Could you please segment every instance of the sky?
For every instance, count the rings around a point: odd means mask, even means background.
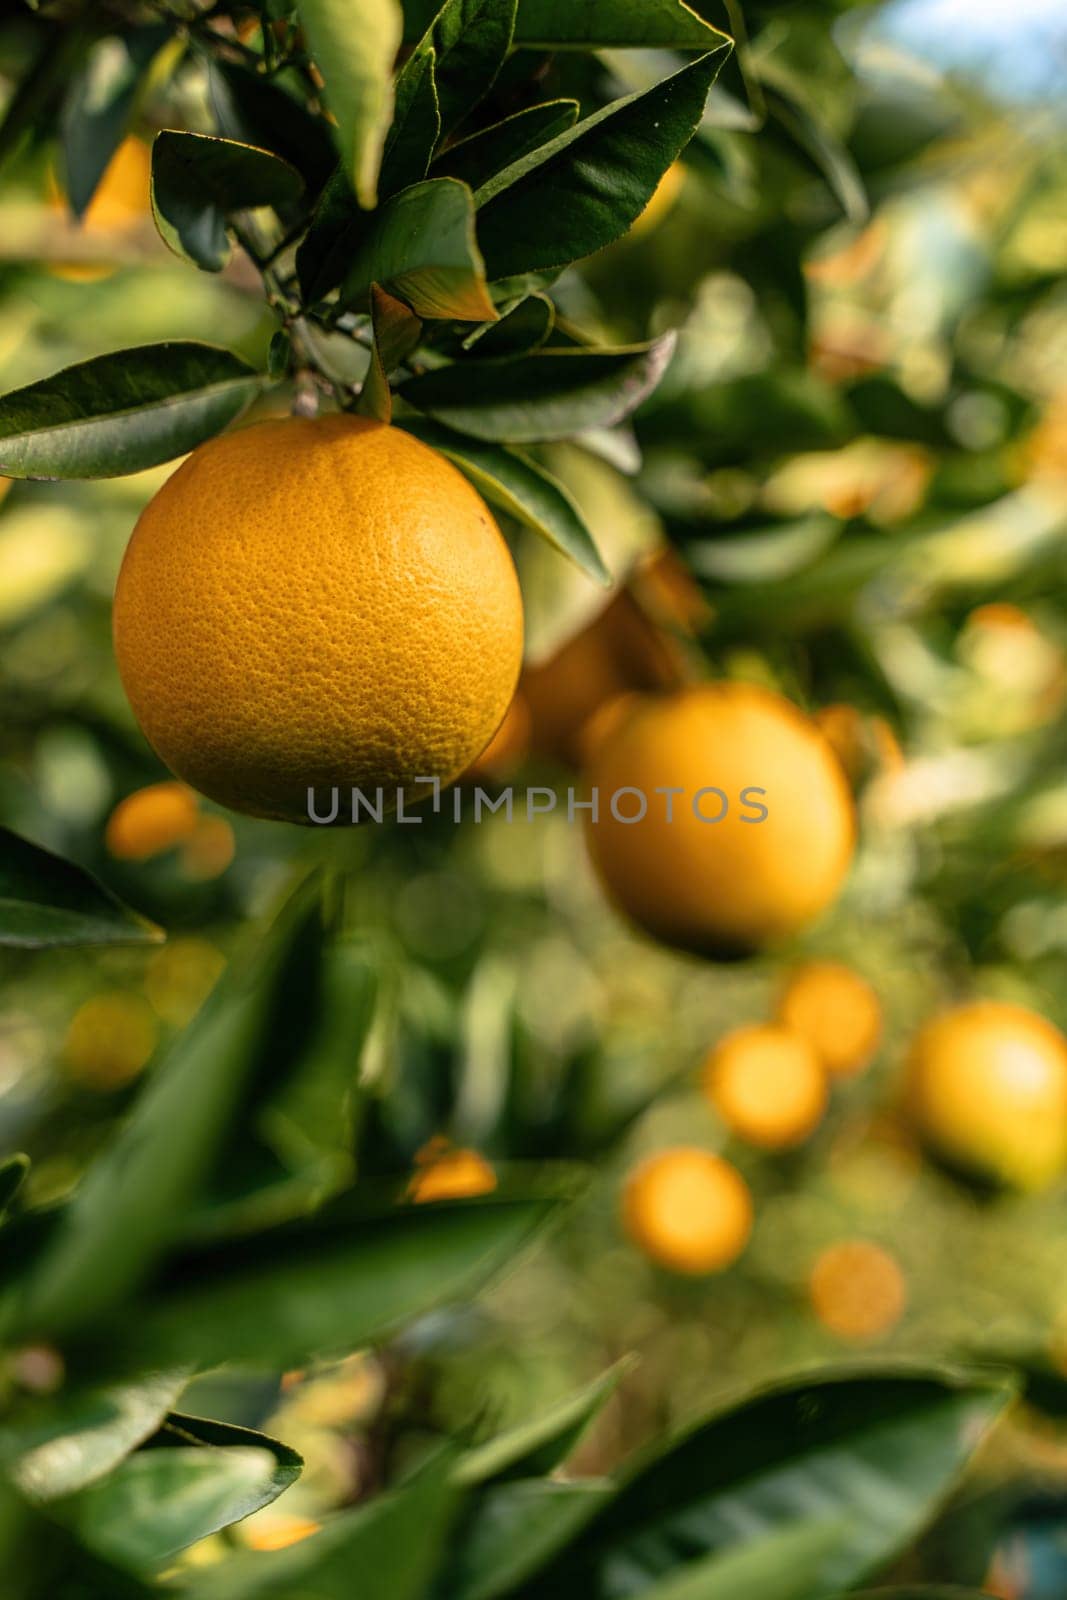
[[[1067,0],[962,0],[894,0],[880,15],[876,32],[941,67],[962,70],[977,77],[1001,97],[1014,101],[1059,100],[1067,111]]]

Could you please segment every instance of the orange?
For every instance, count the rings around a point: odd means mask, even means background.
[[[160,853],[191,837],[198,823],[198,804],[196,796],[186,785],[175,782],[164,782],[145,787],[124,798],[112,811],[105,828],[105,842],[110,853],[118,859],[142,861]]]
[[[723,1270],[740,1257],[752,1232],[753,1210],[750,1191],[738,1171],[725,1160],[698,1147],[669,1148],[645,1160],[627,1178],[622,1197],[622,1222],[628,1237],[655,1263],[680,1274],[703,1275]]]
[[[703,1085],[707,1098],[731,1130],[750,1143],[768,1149],[788,1148],[803,1142],[815,1129],[825,1113],[828,1094],[825,1072],[811,1044],[805,1038],[775,1024],[754,1024],[731,1031],[709,1054],[704,1064]]]
[[[915,1038],[908,1059],[906,1085],[907,1103],[918,1130],[942,1156],[980,1175],[1025,1188],[1039,1188],[1051,1182],[1067,1168],[1067,1038],[1049,1022],[1021,1005],[982,999],[953,1008],[925,1023]]]
[[[828,744],[808,718],[783,697],[755,685],[731,682],[702,685],[667,696],[639,698],[596,746],[586,772],[588,787],[597,791],[598,821],[586,813],[586,834],[593,862],[611,898],[635,923],[663,942],[710,955],[744,953],[789,936],[816,919],[838,895],[849,869],[855,843],[854,807],[845,777]],[[666,787],[681,791],[672,797],[660,792]]]
[[[827,1069],[834,1076],[850,1076],[866,1068],[878,1047],[882,1029],[881,1005],[873,987],[862,977],[844,964],[827,961],[811,961],[795,967],[789,974],[778,1000],[776,1015],[778,1021],[809,1041]]]
[[[204,816],[198,821],[194,830],[185,842],[181,852],[181,866],[187,877],[200,881],[207,881],[222,875],[232,863],[236,852],[236,843],[233,829],[226,819],[218,816]]]
[[[521,762],[528,750],[530,731],[530,713],[521,686],[511,702],[503,721],[486,747],[463,775],[467,780],[476,781],[483,777],[507,776]]]
[[[71,1076],[90,1089],[106,1091],[121,1087],[137,1076],[153,1053],[157,1040],[156,1023],[147,1005],[137,996],[118,991],[97,995],[81,1005],[70,1022],[62,1053]]]
[[[628,237],[633,238],[649,234],[662,222],[673,208],[684,186],[685,176],[685,166],[681,160],[676,160],[664,172],[646,206],[630,229]]]
[[[898,1323],[905,1309],[907,1294],[905,1279],[897,1261],[886,1251],[867,1240],[847,1240],[829,1247],[816,1260],[809,1279],[809,1291],[814,1314],[826,1328],[843,1340],[865,1342],[887,1333]]]
[[[467,1198],[492,1192],[497,1187],[497,1178],[492,1167],[476,1150],[450,1147],[445,1140],[434,1139],[416,1157],[417,1171],[409,1187],[409,1197],[418,1203]]]
[[[226,958],[214,945],[198,937],[189,936],[169,939],[150,959],[145,976],[145,989],[149,1002],[158,1016],[174,1027],[185,1027],[193,1018],[214,986],[226,965]]]
[[[266,818],[307,822],[311,789],[317,816],[329,817],[336,787],[340,822],[351,817],[351,789],[389,805],[402,787],[412,798],[424,779],[454,780],[485,747],[505,714],[518,677],[523,635],[522,604],[511,554],[484,502],[455,467],[409,434],[368,419],[333,414],[263,421],[203,444],[181,465],[141,514],[124,559],[115,596],[114,635],[120,673],[133,709],[150,743],[171,769],[203,793],[236,810]]]
[[[835,703],[821,708],[813,714],[813,720],[834,750],[852,784],[856,787],[879,770],[898,771],[904,765],[904,758],[895,734],[885,717],[863,714],[855,707],[846,703]]]
[[[99,183],[91,201],[80,221],[80,227],[91,235],[118,237],[140,223],[150,211],[151,153],[148,145],[135,136],[128,136],[117,148]],[[72,263],[50,264],[50,270],[57,276],[77,282],[93,281],[110,275],[112,268],[104,263]],[[67,200],[54,174],[50,186],[49,202],[54,210],[66,213]]]

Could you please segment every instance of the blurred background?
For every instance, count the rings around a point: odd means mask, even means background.
[[[1067,1028],[1067,285],[1066,18],[1050,0],[1001,9],[949,0],[905,0],[889,7],[734,3],[701,8],[740,40],[696,139],[628,238],[564,276],[555,295],[566,319],[619,343],[681,329],[667,378],[627,429],[545,451],[581,505],[618,581],[609,595],[512,529],[528,606],[528,665],[506,728],[471,776],[486,786],[579,783],[601,711],[619,696],[710,674],[774,687],[816,715],[843,762],[862,818],[860,851],[844,896],[810,933],[783,952],[723,966],[670,952],[628,928],[608,904],[565,813],[509,825],[503,816],[326,837],[229,815],[172,783],[139,734],[119,686],[108,631],[113,582],[137,512],[172,469],[90,484],[0,484],[0,823],[85,864],[171,935],[159,949],[0,957],[0,1146],[30,1151],[34,1201],[60,1198],[224,969],[243,926],[269,908],[300,862],[342,860],[350,923],[383,965],[383,997],[364,1059],[351,1065],[374,1090],[357,1157],[368,1174],[485,1189],[508,1163],[564,1159],[592,1167],[593,1181],[564,1226],[482,1303],[422,1322],[396,1347],[321,1373],[201,1380],[204,1411],[270,1428],[307,1454],[313,1469],[287,1497],[231,1535],[267,1546],[382,1479],[415,1438],[482,1418],[502,1427],[636,1351],[582,1458],[595,1471],[716,1397],[800,1366],[864,1353],[1021,1359],[1053,1408],[1067,1367],[1067,1236],[1063,1185],[1005,1187],[951,1170],[922,1147],[901,1084],[914,1033],[944,1004],[980,996],[1020,1004]],[[68,220],[52,152],[38,149],[7,166],[0,206],[0,372],[5,390],[118,346],[182,337],[214,337],[262,366],[273,322],[239,265],[213,280],[169,257],[150,222],[147,143],[159,119],[153,98],[81,230]],[[843,962],[873,988],[882,1022],[870,1058],[839,1078],[811,1136],[776,1153],[737,1136],[701,1090],[703,1060],[730,1030],[769,1019],[796,962]],[[637,1162],[680,1143],[725,1155],[753,1194],[753,1236],[730,1269],[707,1278],[672,1274],[648,1258],[621,1226],[620,1191]],[[1003,1596],[1063,1594],[1064,1572],[1028,1521],[995,1551],[975,1534],[970,1502],[953,1536],[975,1571]],[[1067,1479],[1067,1446],[1053,1424],[1033,1418],[1003,1442],[980,1493],[1054,1494]],[[545,63],[542,87],[587,97],[639,88],[661,65],[630,53]],[[3,31],[0,84],[19,70],[20,33]]]

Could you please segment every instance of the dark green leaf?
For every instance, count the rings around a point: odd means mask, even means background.
[[[191,1576],[176,1592],[193,1600],[297,1600],[354,1600],[358,1588],[358,1600],[424,1600],[457,1512],[458,1496],[450,1472],[451,1460],[446,1456],[434,1462],[403,1487],[329,1519],[318,1533],[279,1553],[242,1555]]]
[[[502,315],[498,321],[484,324],[472,332],[463,342],[464,348],[476,348],[479,359],[510,357],[531,352],[543,346],[552,332],[555,322],[555,306],[545,294],[538,292],[526,296]]]
[[[863,222],[869,214],[869,207],[862,179],[849,152],[801,95],[776,76],[770,82],[761,73],[761,87],[772,126],[777,125],[789,146],[805,165],[826,181],[846,217],[853,222]]]
[[[148,68],[172,34],[165,25],[131,29],[122,35],[110,34],[93,42],[66,98],[62,119],[62,141],[65,188],[70,207],[77,218],[84,214],[110,161],[134,117]]]
[[[264,381],[247,364],[223,349],[191,341],[133,348],[88,360],[0,398],[0,473],[17,478],[110,478],[136,472],[182,455],[219,432],[243,412],[260,391]]]
[[[0,1222],[17,1196],[31,1165],[30,1158],[22,1153],[16,1153],[0,1161]]]
[[[546,350],[510,361],[467,360],[417,376],[402,387],[404,399],[449,426],[482,439],[520,443],[563,438],[586,429],[610,426],[629,414],[648,396],[660,379],[674,350],[674,335],[667,335],[647,345],[600,350]]]
[[[811,1600],[822,1593],[818,1575],[822,1565],[840,1541],[843,1529],[840,1520],[797,1522],[755,1540],[747,1540],[711,1556],[684,1564],[642,1593],[642,1600],[706,1600],[717,1595],[729,1596],[729,1600]]]
[[[302,1457],[278,1441],[254,1430],[170,1413],[154,1436],[107,1475],[57,1507],[61,1519],[92,1551],[123,1566],[146,1572],[196,1541],[238,1521],[273,1501],[301,1475]]]
[[[386,425],[392,420],[392,398],[388,378],[418,345],[422,332],[422,322],[407,306],[382,290],[378,284],[372,284],[370,294],[371,320],[374,343],[371,366],[364,384],[357,409],[360,414],[375,417]]]
[[[279,1021],[271,1010],[275,981],[317,898],[317,885],[312,881],[289,902],[267,940],[249,958],[236,960],[143,1090],[134,1111],[90,1169],[63,1216],[50,1245],[23,1287],[12,1316],[28,1330],[50,1334],[92,1322],[128,1294],[172,1241],[226,1137],[250,1080],[270,1057],[265,1044]]]
[[[591,534],[577,506],[565,487],[527,456],[517,450],[469,438],[434,423],[405,417],[399,425],[451,459],[489,501],[545,538],[598,582],[606,584],[611,580]]]
[[[431,45],[411,55],[396,81],[394,118],[386,142],[380,180],[381,193],[386,197],[425,178],[433,152],[440,136],[441,120],[435,76],[435,51]]]
[[[432,49],[435,53],[435,75],[440,113],[440,133],[448,136],[470,109],[488,94],[510,49],[515,20],[516,0],[446,0],[416,47],[415,57]]]
[[[304,300],[309,305],[321,299],[341,282],[358,241],[365,236],[371,220],[356,207],[347,174],[338,166],[323,190],[309,229],[296,254],[297,275]]]
[[[178,1398],[188,1378],[185,1370],[150,1373],[134,1384],[84,1388],[71,1395],[63,1393],[0,1429],[0,1454],[9,1463],[12,1479],[23,1494],[32,1500],[48,1501],[73,1494],[109,1474],[127,1455],[154,1434]]]
[[[547,49],[592,49],[633,46],[684,49],[709,49],[723,36],[682,0],[581,0],[519,0],[514,44]],[[420,37],[436,9],[438,0],[404,0],[405,38],[409,42]]]
[[[301,1363],[314,1355],[342,1352],[390,1333],[408,1321],[452,1299],[471,1295],[522,1248],[553,1209],[551,1199],[495,1199],[464,1204],[408,1207],[370,1218],[347,1197],[330,1203],[309,1219],[268,1229],[251,1238],[226,1241],[175,1257],[147,1294],[108,1329],[97,1358],[156,1364],[174,1357],[208,1367],[226,1360],[283,1367]]]
[[[303,180],[295,168],[267,151],[221,138],[169,130],[158,133],[152,149],[152,209],[161,237],[176,254],[207,271],[220,271],[230,258],[231,248],[227,233],[227,220],[237,211],[264,206],[282,206],[297,199],[303,190]]]
[[[575,99],[557,99],[529,107],[456,143],[438,155],[432,166],[432,176],[452,176],[466,183],[474,191],[503,168],[527,155],[571,128],[577,120],[579,105]]]
[[[39,139],[51,133],[58,102],[86,48],[85,26],[65,22],[51,25],[41,32],[37,52],[6,103],[0,125],[0,167],[17,150],[25,135],[32,131]]]
[[[37,949],[66,945],[160,942],[162,931],[127,907],[80,867],[44,850],[5,829],[0,829],[0,945]]]
[[[4,1576],[4,1600],[150,1600],[160,1592],[81,1548],[72,1536],[36,1508],[21,1500],[4,1482],[0,1480],[0,1571]]]
[[[702,117],[708,92],[728,51],[725,46],[699,58],[649,90],[611,103],[540,148],[499,171],[476,192],[479,241],[491,279],[566,265],[601,248],[625,234],[649,202],[663,174],[689,142]]]
[[[419,317],[472,321],[493,320],[497,313],[486,286],[484,268],[475,235],[473,198],[469,189],[455,179],[430,179],[394,195],[375,214],[365,237],[358,243],[341,288],[340,305],[344,308],[367,310],[371,284],[376,282],[407,303]]]
[[[272,81],[237,64],[215,60],[208,71],[211,100],[219,132],[225,137],[275,152],[301,173],[312,195],[319,195],[337,165],[337,157],[327,123],[309,112],[303,103]]]
[[[718,1553],[741,1552],[741,1545],[805,1523],[837,1524],[839,1534],[810,1571],[812,1594],[827,1595],[857,1584],[915,1536],[1011,1395],[1005,1385],[892,1371],[841,1377],[776,1388],[694,1427],[679,1442],[655,1450],[629,1472],[618,1493],[574,1547],[540,1577],[538,1590],[562,1600],[626,1600],[674,1573],[681,1564]]]
[[[393,64],[402,38],[402,17],[399,0],[361,0],[357,19],[348,0],[298,0],[297,8],[311,50],[325,82],[327,100],[336,123],[336,137],[343,164],[361,207],[375,206],[379,170],[393,110]]]
[[[549,1562],[581,1532],[612,1497],[612,1484],[598,1479],[559,1481],[540,1479],[521,1479],[490,1486],[479,1498],[457,1544],[445,1587],[450,1600],[492,1600],[513,1593],[527,1578]]]
[[[634,1360],[627,1358],[599,1376],[584,1388],[551,1407],[542,1415],[502,1434],[469,1452],[460,1463],[457,1475],[464,1484],[479,1484],[494,1480],[547,1476],[565,1462],[591,1423],[614,1393],[622,1377],[633,1368]]]

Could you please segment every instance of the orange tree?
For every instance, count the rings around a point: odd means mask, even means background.
[[[877,530],[877,497],[914,511],[921,450],[841,463],[819,515],[775,481],[768,526],[759,503],[778,458],[873,436],[949,451],[951,425],[810,319],[803,263],[831,225],[865,215],[864,175],[877,191],[946,127],[942,106],[908,94],[863,98],[828,36],[831,8],[804,10],[783,49],[776,9],[663,0],[364,0],[55,4],[5,10],[2,154],[25,174],[52,167],[35,246],[78,292],[105,293],[117,260],[148,250],[128,190],[143,159],[153,223],[174,255],[263,302],[235,350],[182,338],[94,355],[0,399],[0,472],[7,479],[112,479],[192,455],[144,511],[120,583],[115,629],[123,679],[146,736],[177,776],[240,813],[303,821],[302,790],[447,786],[483,754],[515,686],[522,626],[508,549],[538,535],[594,582],[605,579],[613,511],[591,512],[587,463],[644,464],[640,486],[714,604],[713,653],[767,645],[777,682],[724,697],[761,707],[758,772],[742,771],[748,728],[697,730],[682,776],[700,786],[699,749],[722,737],[719,760],[753,808],[710,860],[698,817],[676,836],[611,815],[603,877],[623,908],[665,941],[731,957],[805,926],[838,892],[853,848],[852,804],[827,737],[789,702],[853,691],[899,723],[904,685],[863,657],[845,597],[893,564]],[[169,822],[149,795],[148,832],[112,850],[114,885],[151,914],[134,912],[82,867],[8,830],[0,838],[0,938],[18,967],[165,939],[159,921],[193,922],[206,906],[246,922],[223,980],[132,1090],[149,1045],[104,1066],[108,1106],[44,1107],[2,1169],[0,1556],[11,1595],[387,1596],[402,1600],[568,1595],[817,1600],[868,1585],[912,1544],[1013,1392],[1008,1380],[928,1366],[812,1371],[719,1406],[608,1475],[565,1470],[580,1437],[626,1378],[625,1365],[504,1431],[476,1413],[442,1418],[409,1389],[442,1307],[463,1307],[573,1201],[584,1164],[617,1146],[651,1095],[603,1090],[604,1061],[565,1029],[547,1075],[543,1045],[476,966],[438,789],[413,846],[401,812],[388,828],[277,843],[260,894],[239,899],[126,866],[192,844],[203,821],[188,791],[168,784]],[[373,1348],[397,1381],[369,1470],[320,1524],[294,1517],[269,1549],[216,1540],[209,1567],[183,1555],[299,1488],[301,1454],[260,1425],[309,1364]],[[626,1189],[626,1226],[654,1259],[700,1273],[736,1259],[752,1225],[745,1180],[716,1154],[690,1151],[640,1166]],[[667,706],[616,706],[572,743],[622,791],[674,783],[642,733],[723,695],[681,687],[695,656],[691,610],[668,604],[672,648],[627,682],[636,645],[608,663],[611,689],[668,691]],[[744,370],[711,382],[696,340],[668,373],[674,332],[647,328],[648,303],[688,295],[694,257],[749,286],[761,309]],[[813,1284],[836,1325],[866,1330],[901,1301],[894,1263],[872,1249],[824,1257]],[[470,1122],[478,1074],[461,1070],[455,996],[470,987],[467,1054],[476,1057],[487,1017],[508,1039],[476,1151],[436,1141]],[[415,870],[431,885],[430,909],[406,899],[410,960],[378,936],[375,917]],[[501,934],[512,966],[554,915],[519,886]],[[271,1397],[241,1416],[210,1397],[217,1372],[258,1375]],[[674,244],[659,249],[682,158],[721,207],[680,207]],[[784,1036],[813,1086],[805,1132],[828,1097],[818,1047]],[[966,393],[999,401],[1010,432],[1031,419],[1022,397],[967,373]],[[130,789],[163,776],[142,745],[118,753]],[[724,1118],[765,1129],[782,1110],[773,1099]],[[609,253],[646,214],[629,248],[649,252],[639,271]],[[940,895],[968,927],[969,885],[946,884]],[[985,1565],[953,1558],[933,1571],[977,1583]],[[832,861],[809,894],[799,880],[819,846]],[[656,609],[635,573],[636,636]],[[759,782],[793,741],[801,768]],[[954,425],[981,431],[990,407],[971,403]],[[735,1106],[732,1087],[715,1071],[709,1098]],[[856,765],[885,746],[861,729]],[[640,882],[616,864],[637,849]]]

